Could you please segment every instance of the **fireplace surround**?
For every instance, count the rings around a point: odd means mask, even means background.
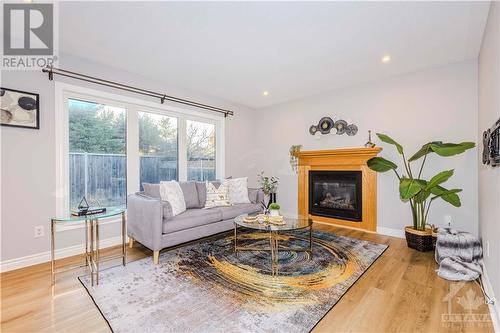
[[[314,222],[331,224],[372,231],[376,231],[377,221],[377,173],[367,167],[366,160],[376,156],[383,149],[379,147],[372,148],[346,148],[330,150],[301,151],[297,153],[298,161],[298,215],[311,218]]]

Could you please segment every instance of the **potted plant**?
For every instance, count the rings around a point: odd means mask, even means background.
[[[279,178],[274,176],[268,177],[269,176],[264,176],[264,171],[263,171],[259,174],[258,175],[259,179],[259,183],[262,187],[264,193],[269,199],[268,203],[266,207],[268,210],[270,205],[271,204],[276,202],[276,194],[278,186],[279,180]]]
[[[271,203],[269,206],[270,217],[271,216],[277,216],[281,215],[279,213],[280,205],[276,203]]]
[[[428,251],[432,250],[432,229],[427,227],[427,220],[429,211],[432,204],[436,199],[441,199],[456,207],[461,207],[461,202],[457,193],[463,191],[460,189],[447,189],[441,185],[449,179],[454,173],[453,169],[440,172],[427,181],[421,178],[423,169],[428,155],[434,153],[440,156],[445,157],[460,154],[476,146],[473,142],[451,143],[444,143],[440,141],[429,142],[425,144],[412,156],[407,161],[402,146],[387,135],[377,133],[378,138],[383,142],[394,145],[401,156],[404,164],[404,171],[400,174],[397,170],[397,165],[391,161],[380,157],[374,157],[367,161],[368,167],[377,172],[385,172],[393,170],[399,181],[399,191],[401,200],[410,204],[413,221],[413,225],[405,227],[405,234],[408,246],[421,251]],[[422,159],[418,173],[414,173],[412,167],[412,163]]]

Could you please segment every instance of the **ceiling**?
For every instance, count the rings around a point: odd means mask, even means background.
[[[477,58],[489,7],[489,2],[157,2],[60,2],[59,43],[62,52],[142,75],[187,90],[217,97],[254,108],[261,108],[342,87],[435,66]],[[388,53],[393,58],[389,64],[381,63],[381,57]],[[263,97],[265,89],[270,93]]]

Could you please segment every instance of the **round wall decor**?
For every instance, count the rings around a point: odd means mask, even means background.
[[[326,116],[321,118],[317,125],[311,125],[309,128],[309,132],[310,134],[319,138],[321,136],[320,134],[326,135],[327,134],[335,134],[339,135],[346,134],[349,136],[354,136],[358,131],[357,125],[352,124],[348,124],[347,121],[340,119],[335,121],[330,117]]]

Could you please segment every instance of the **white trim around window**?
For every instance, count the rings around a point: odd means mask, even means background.
[[[140,99],[69,84],[60,82],[55,82],[55,116],[56,122],[55,126],[56,142],[56,215],[61,216],[67,214],[69,210],[69,133],[68,99],[76,99],[124,108],[127,110],[127,194],[135,193],[140,187],[139,139],[138,112],[150,112],[177,118],[178,142],[178,177],[181,181],[187,178],[186,120],[191,120],[214,124],[216,129],[216,176],[219,180],[224,178],[224,164],[225,120],[223,116],[208,114],[180,107],[160,104]]]

